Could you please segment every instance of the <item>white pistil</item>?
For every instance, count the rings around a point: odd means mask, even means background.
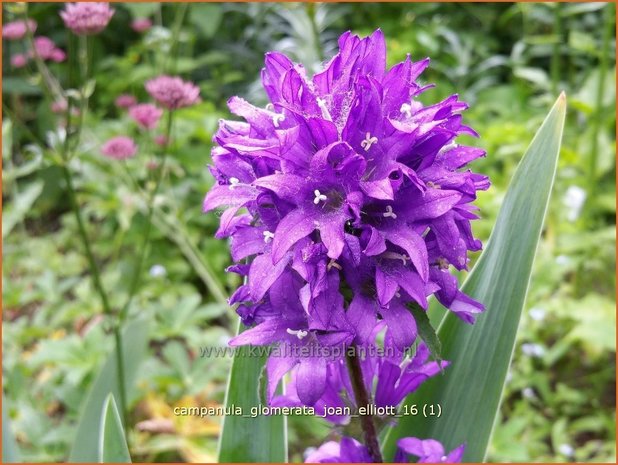
[[[278,128],[280,122],[285,120],[285,115],[281,114],[274,114],[272,118],[273,123],[276,128]]]
[[[373,144],[378,142],[378,138],[374,136],[372,137],[370,133],[368,131],[366,134],[366,139],[361,142],[361,146],[366,152],[370,149]]]
[[[274,233],[273,233],[269,231],[263,231],[264,241],[265,243],[269,243],[273,238],[274,240]]]
[[[331,259],[328,264],[327,266],[327,270],[330,271],[331,268],[335,268],[339,270],[342,270],[342,267],[333,259]]]
[[[406,115],[407,118],[410,118],[412,115],[412,106],[408,103],[403,103],[400,108],[400,112]]]
[[[394,219],[398,218],[397,217],[397,216],[393,211],[392,206],[388,205],[386,207],[386,212],[382,213],[383,217],[387,218],[390,217]]]
[[[294,330],[290,328],[288,328],[287,327],[286,332],[291,335],[295,335],[299,340],[301,340],[309,334],[307,333],[309,332],[298,329],[300,330]]]
[[[274,109],[274,105],[272,103],[268,103],[265,107],[266,110],[269,111],[273,111]]]
[[[314,190],[314,192],[315,197],[313,202],[317,205],[321,201],[325,201],[327,200],[327,196],[323,194],[318,190]]]
[[[229,184],[229,189],[232,189],[238,186],[240,182],[238,178],[232,177],[229,178],[230,186]]]

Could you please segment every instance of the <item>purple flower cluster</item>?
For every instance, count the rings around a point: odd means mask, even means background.
[[[398,449],[393,463],[409,463],[409,455],[416,458],[416,463],[457,463],[461,462],[465,446],[460,446],[447,454],[442,444],[432,439],[424,440],[412,437],[399,439],[397,444]],[[372,461],[366,447],[352,438],[343,437],[339,443],[332,441],[325,443],[307,457],[306,463],[371,463]]]
[[[277,345],[295,348],[282,356],[271,356],[267,363],[269,402],[325,407],[356,403],[344,357],[325,357],[323,349],[342,345],[357,348],[379,345],[391,351],[388,356],[370,356],[362,360],[363,381],[375,404],[395,406],[429,377],[441,371],[436,362],[428,362],[428,349],[421,343],[412,359],[405,352],[417,341],[416,323],[409,308],[412,304],[426,310],[430,294],[469,324],[484,307],[459,290],[457,280],[449,269],[466,270],[468,251],[480,251],[481,243],[472,236],[470,221],[477,218],[473,204],[477,191],[489,188],[488,178],[465,169],[468,162],[485,155],[483,150],[454,143],[459,134],[477,135],[462,123],[461,113],[468,106],[455,95],[427,107],[416,98],[430,86],[416,82],[430,60],[413,62],[409,58],[387,70],[385,40],[379,29],[369,37],[362,39],[348,32],[339,37],[339,51],[320,72],[309,78],[302,66],[275,52],[267,54],[261,80],[271,103],[260,109],[235,96],[227,102],[231,112],[246,121],[221,121],[213,150],[211,171],[217,182],[205,198],[204,211],[224,207],[217,238],[230,237],[233,266],[229,268],[247,279],[230,298],[246,326],[255,325],[232,340],[231,344]],[[275,396],[278,383],[289,371],[292,379],[285,396]],[[346,418],[337,417],[333,422],[347,422]]]

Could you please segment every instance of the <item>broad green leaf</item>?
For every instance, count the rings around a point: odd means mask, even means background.
[[[10,425],[10,420],[8,414],[8,406],[3,393],[2,404],[2,463],[16,463],[21,462],[21,460],[18,446],[12,433]]]
[[[409,404],[440,404],[442,417],[406,416],[387,434],[383,447],[386,460],[393,458],[397,439],[409,436],[438,439],[449,450],[466,442],[465,462],[483,462],[499,406],[501,395],[512,354],[517,330],[530,278],[531,271],[545,216],[555,175],[565,117],[566,101],[562,94],[539,129],[513,177],[490,238],[482,255],[463,286],[463,291],[486,305],[486,312],[478,317],[475,325],[465,325],[449,311],[437,331],[442,344],[442,357],[452,362],[444,373],[430,380],[405,401]]]
[[[103,407],[100,424],[99,450],[98,463],[130,463],[131,461],[122,423],[113,395],[109,394],[106,399]]]
[[[287,444],[286,421],[285,416],[273,416],[259,415],[254,418],[237,415],[224,416],[219,443],[219,462],[237,463],[241,462],[250,463],[287,462]],[[228,382],[225,403],[226,407],[241,407],[244,414],[249,415],[251,407],[258,407],[261,403],[259,394],[260,384],[260,378],[266,360],[266,356],[252,356],[250,347],[241,347],[234,357]]]
[[[69,462],[96,462],[98,458],[98,449],[100,434],[100,421],[101,411],[107,396],[111,393],[116,398],[120,398],[118,387],[115,353],[111,353],[103,366],[92,387],[83,405],[77,429],[77,434],[69,458]],[[123,356],[125,372],[125,388],[128,399],[139,366],[146,353],[148,337],[148,322],[144,319],[138,319],[127,324],[123,331]]]

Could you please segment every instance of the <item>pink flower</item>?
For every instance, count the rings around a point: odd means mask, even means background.
[[[55,43],[52,40],[45,36],[39,36],[34,38],[34,48],[37,54],[42,60],[46,61],[50,60],[56,62],[61,62],[65,60],[66,56],[64,51],[56,47]],[[28,53],[28,58],[34,58],[34,53],[31,49]]]
[[[199,101],[199,88],[191,82],[187,82],[178,77],[174,77],[163,75],[146,82],[145,87],[147,91],[159,104],[168,109],[176,109],[193,105]]]
[[[121,94],[121,95],[117,97],[115,101],[115,105],[120,108],[128,108],[136,104],[137,102],[134,96],[127,94]]]
[[[109,140],[102,146],[101,150],[102,154],[110,158],[121,160],[133,157],[137,151],[137,147],[133,139],[125,136],[118,136]]]
[[[63,100],[58,100],[54,101],[51,105],[51,111],[54,113],[63,113],[67,111],[68,105],[66,99],[61,99]]]
[[[136,18],[131,24],[131,28],[135,31],[139,33],[145,32],[145,31],[149,30],[152,26],[152,21],[148,18]]]
[[[164,111],[152,104],[146,103],[132,106],[129,110],[130,117],[144,129],[152,129],[156,127]]]
[[[21,68],[25,66],[27,64],[28,60],[27,56],[23,54],[16,54],[11,57],[11,65],[15,68]]]
[[[153,139],[155,143],[156,144],[160,146],[165,146],[167,143],[167,138],[165,135],[161,134],[157,135]]]
[[[28,27],[29,27],[31,33],[34,33],[37,27],[37,23],[33,20],[28,20],[28,24],[26,21],[19,20],[19,21],[10,22],[3,25],[2,30],[2,37],[8,40],[17,40],[21,39],[26,35]]]
[[[101,2],[79,2],[75,3],[67,3],[64,10],[59,13],[66,26],[78,35],[90,35],[97,34],[103,30],[107,26],[115,11],[110,7],[109,3]]]

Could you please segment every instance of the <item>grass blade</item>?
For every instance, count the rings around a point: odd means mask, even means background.
[[[512,354],[517,330],[530,278],[531,271],[545,216],[555,175],[566,110],[566,100],[563,93],[558,99],[531,143],[510,184],[491,236],[482,255],[463,286],[465,292],[485,304],[487,310],[473,326],[463,324],[450,312],[444,317],[437,333],[442,343],[442,357],[453,363],[442,376],[431,379],[406,401],[411,404],[440,404],[442,417],[406,416],[386,436],[383,446],[386,460],[393,459],[397,438],[409,436],[438,439],[450,450],[461,443],[467,442],[464,462],[480,462],[484,460],[492,429],[499,407],[501,395]]]
[[[130,463],[131,461],[120,416],[112,394],[109,394],[106,399],[101,416],[99,444],[99,463]]]
[[[259,415],[254,418],[247,418],[237,415],[224,416],[219,445],[219,462],[234,463],[242,462],[246,463],[287,462],[287,444],[286,421],[284,416],[271,416]],[[233,360],[230,376],[228,382],[225,403],[226,407],[241,407],[244,414],[249,414],[252,407],[258,407],[261,402],[259,393],[260,381],[266,359],[266,356],[251,356],[249,347],[242,346],[238,350],[245,353],[236,353]]]

